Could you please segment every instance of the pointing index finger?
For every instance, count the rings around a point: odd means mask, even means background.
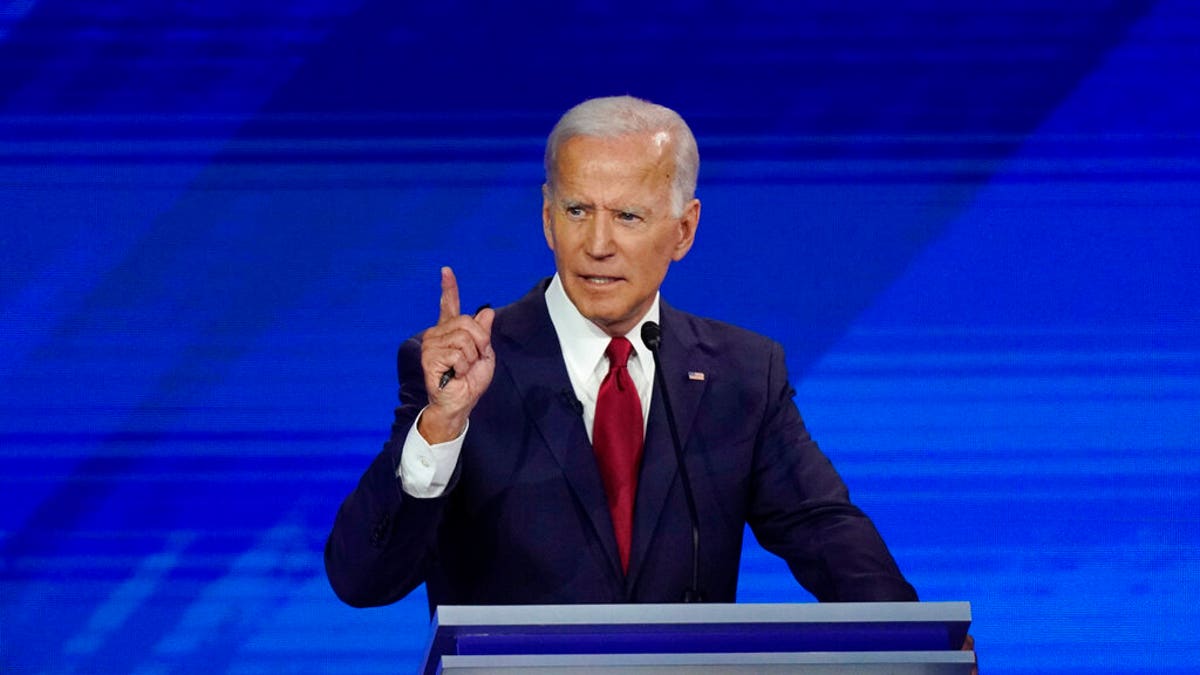
[[[439,307],[439,324],[458,316],[460,312],[460,303],[458,287],[455,275],[450,267],[445,266],[441,268],[441,295]]]

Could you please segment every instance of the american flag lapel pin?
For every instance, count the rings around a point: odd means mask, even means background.
[[[688,371],[688,379],[691,381],[705,381],[705,373],[700,371]]]

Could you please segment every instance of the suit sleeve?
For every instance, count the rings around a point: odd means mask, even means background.
[[[903,577],[881,536],[866,515],[850,502],[848,490],[829,460],[812,440],[793,401],[794,390],[788,381],[782,348],[772,342],[767,380],[767,406],[756,447],[754,463],[754,487],[748,519],[757,539],[768,550],[784,558],[798,581],[820,601],[916,601],[916,591]]]
[[[427,399],[420,363],[420,341],[414,337],[402,345],[399,352],[400,405],[396,410],[390,438],[341,505],[326,544],[324,557],[327,576],[336,595],[350,606],[365,607],[385,605],[401,599],[424,581],[432,559],[436,538],[447,499],[457,477],[457,469],[443,497],[420,499],[405,494],[396,472],[406,436]]]

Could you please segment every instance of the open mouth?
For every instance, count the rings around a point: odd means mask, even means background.
[[[590,285],[602,286],[611,284],[621,280],[619,277],[599,276],[582,276],[583,280]]]

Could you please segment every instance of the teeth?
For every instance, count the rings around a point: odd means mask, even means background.
[[[589,283],[598,284],[607,284],[616,280],[610,277],[590,277],[584,277]]]

